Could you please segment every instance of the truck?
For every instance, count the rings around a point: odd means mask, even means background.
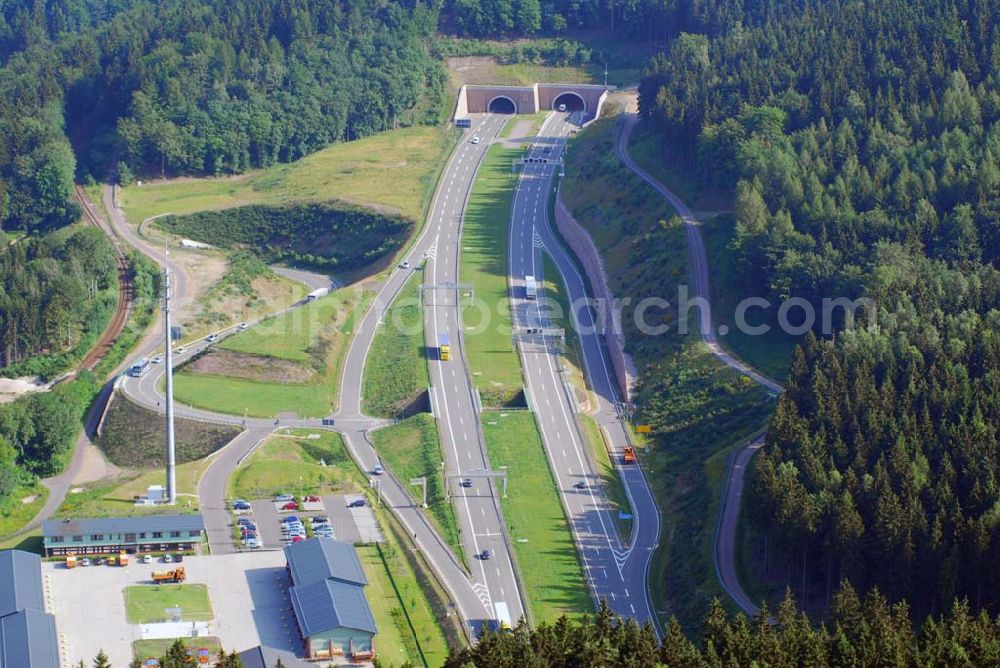
[[[450,341],[448,333],[444,333],[439,336],[438,344],[439,352],[439,360],[444,361],[448,361],[450,358]]]
[[[512,622],[508,608],[505,602],[500,601],[494,603],[496,630],[508,632],[512,630]]]
[[[173,569],[161,571],[153,571],[151,577],[154,583],[174,582],[177,583],[185,581],[186,577],[184,566],[179,566]]]
[[[535,277],[531,275],[527,275],[524,280],[525,292],[525,298],[529,300],[533,300],[537,299],[537,285]]]
[[[314,290],[307,295],[307,301],[311,302],[316,300],[329,294],[330,291],[329,288],[319,288]]]
[[[623,453],[624,463],[627,464],[632,464],[636,463],[636,459],[634,449],[632,446],[626,446]]]
[[[108,566],[113,566],[117,565],[124,566],[128,566],[129,558],[127,553],[122,550],[116,558],[114,555],[108,557],[107,562]]]
[[[65,567],[69,569],[77,567],[77,558],[75,554],[67,554],[65,561]]]

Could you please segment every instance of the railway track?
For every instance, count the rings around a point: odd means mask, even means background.
[[[119,298],[115,313],[108,326],[95,344],[88,352],[80,363],[77,370],[92,370],[114,345],[124,328],[132,309],[134,296],[131,269],[127,260],[122,242],[97,212],[92,202],[82,187],[78,185],[75,188],[74,197],[81,205],[86,222],[93,225],[103,232],[111,242],[115,253],[119,285]]]

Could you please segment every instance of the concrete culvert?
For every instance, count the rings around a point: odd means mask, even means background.
[[[516,105],[513,100],[505,96],[499,96],[492,99],[489,104],[488,109],[489,113],[508,114],[516,114],[517,112]]]
[[[586,111],[586,104],[581,96],[572,92],[566,92],[557,96],[553,101],[553,109],[558,111],[575,112]]]

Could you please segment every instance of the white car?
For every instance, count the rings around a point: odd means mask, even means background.
[[[219,339],[219,335],[214,333],[209,335],[206,339],[206,341],[210,343],[214,343],[218,341]]]
[[[142,563],[147,564],[152,563],[153,560],[151,555],[147,554],[146,554],[142,556]]]
[[[561,112],[565,112],[567,108],[565,104],[559,104],[557,108],[557,110]]]
[[[166,563],[172,563],[173,559],[171,555],[169,554],[164,554],[163,557],[163,562]]]
[[[404,261],[399,265],[401,269],[408,269],[410,266],[410,262],[408,261]]]
[[[384,474],[384,469],[382,465],[378,464],[373,468],[373,473],[376,475],[380,475]]]
[[[160,364],[164,361],[162,360],[164,359],[162,355],[157,355],[150,360],[154,364]]]
[[[480,138],[477,136],[473,136],[470,141],[470,143],[474,145],[478,145],[480,142]]]
[[[185,354],[186,350],[184,347],[179,347],[173,352],[178,355],[182,355]]]
[[[244,322],[242,322],[237,326],[239,330],[245,330],[249,328],[248,324]]]

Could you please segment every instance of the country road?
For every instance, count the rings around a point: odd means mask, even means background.
[[[762,435],[738,447],[730,460],[719,519],[716,531],[713,559],[720,585],[740,608],[749,615],[754,615],[760,610],[746,592],[739,581],[735,557],[736,537],[746,470],[753,456],[763,443]],[[616,151],[621,162],[666,198],[677,212],[684,224],[688,249],[688,258],[694,298],[700,298],[710,305],[711,297],[707,256],[698,221],[684,201],[634,162],[628,152],[628,140],[639,119],[638,113],[626,113],[622,121]],[[750,378],[776,395],[783,391],[782,386],[758,372],[722,348],[718,341],[711,313],[714,309],[708,308],[709,314],[701,313],[698,322],[700,335],[706,346],[720,362]]]

